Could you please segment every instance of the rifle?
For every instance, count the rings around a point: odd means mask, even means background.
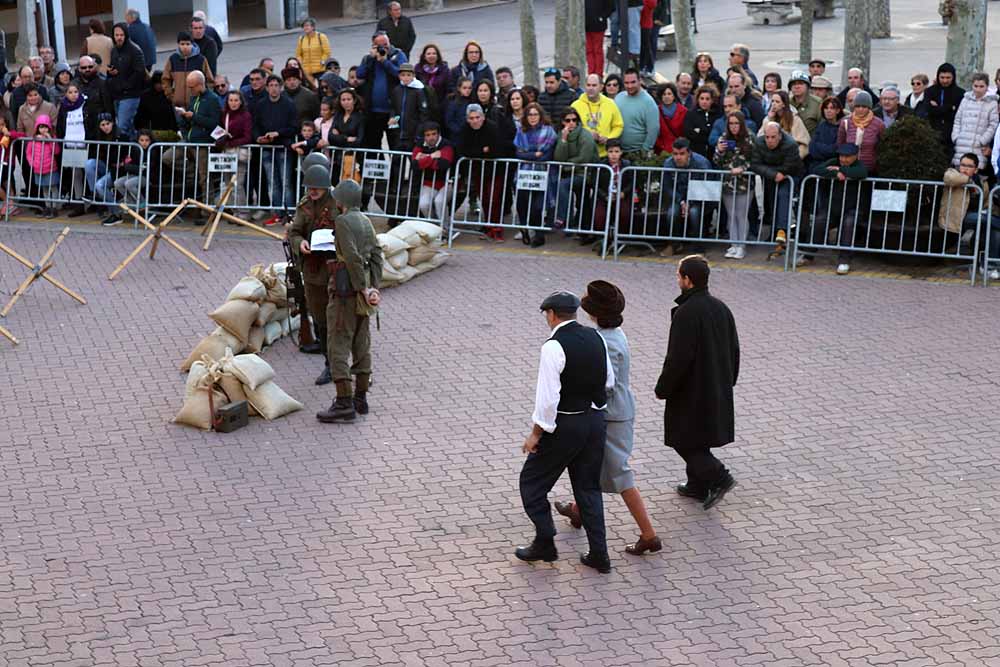
[[[300,319],[299,339],[298,343],[300,348],[315,343],[306,303],[304,283],[298,266],[294,259],[291,246],[289,241],[286,237],[283,241],[283,248],[287,263],[285,277],[288,297],[292,305],[290,311],[292,316],[299,315]]]

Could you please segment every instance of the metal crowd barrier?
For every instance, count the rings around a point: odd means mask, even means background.
[[[516,228],[529,235],[558,231],[570,234],[595,236],[602,244],[602,258],[606,256],[611,208],[607,202],[606,191],[613,179],[613,172],[609,166],[600,164],[544,163],[506,159],[463,158],[456,163],[451,206],[451,224],[475,230],[486,228]]]
[[[733,245],[774,245],[778,229],[785,229],[790,248],[796,191],[794,179],[787,177],[779,184],[762,178],[748,171],[735,175],[728,171],[629,166],[621,171],[613,240],[615,259],[625,245],[643,245],[652,249],[653,242],[726,243]],[[764,207],[757,206],[756,195],[763,193]],[[790,251],[786,251],[784,269],[788,269]]]
[[[41,208],[91,204],[113,206],[120,201],[137,208],[143,189],[143,174],[146,166],[144,150],[135,142],[75,141],[22,137],[14,140],[3,160],[7,170],[5,185],[9,201],[19,206],[37,207]],[[5,219],[9,219],[10,206],[5,206]]]
[[[1000,212],[994,214],[994,206],[1000,206],[1000,184],[990,191],[987,206],[986,218],[981,233],[985,237],[984,244],[985,248],[983,256],[983,285],[988,286],[990,282],[989,274],[992,268],[1000,269]]]
[[[973,286],[982,224],[983,191],[971,183],[958,191],[939,182],[868,178],[858,181],[842,181],[811,175],[803,179],[795,246],[800,251],[835,250],[841,252],[858,252],[903,255],[968,261]],[[942,225],[942,215],[962,229],[962,233],[948,233]],[[959,242],[966,231],[974,233],[969,244]],[[974,220],[966,221],[967,212],[971,209]]]
[[[213,144],[172,142],[153,143],[149,150],[149,161],[152,167],[148,170],[145,190],[147,216],[150,209],[172,209],[188,198],[210,205],[215,205],[235,174],[236,178],[234,189],[226,204],[226,208],[246,211],[278,211],[293,212],[298,200],[301,171],[298,167],[299,156],[286,147],[252,144],[225,150],[217,149]]]
[[[424,172],[420,170],[409,152],[385,149],[328,147],[324,149],[331,162],[331,182],[334,186],[343,178],[353,178],[362,186],[364,210],[391,220],[420,220],[446,227],[448,186],[450,172],[440,176],[432,172],[426,179]],[[373,199],[377,209],[371,209]]]

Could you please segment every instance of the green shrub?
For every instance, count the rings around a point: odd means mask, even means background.
[[[939,134],[931,127],[927,121],[914,115],[908,115],[898,120],[883,133],[878,148],[878,177],[909,180],[941,181],[944,173],[951,161],[951,155],[941,142]]]

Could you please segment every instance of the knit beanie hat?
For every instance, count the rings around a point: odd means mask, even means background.
[[[868,92],[862,90],[856,94],[853,103],[853,107],[866,107],[870,109],[873,103],[871,96]]]

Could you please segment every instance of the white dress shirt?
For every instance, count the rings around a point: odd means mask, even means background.
[[[542,347],[541,351],[534,410],[531,420],[547,433],[553,433],[556,429],[557,408],[560,400],[561,387],[560,376],[566,365],[566,355],[561,345],[551,337]],[[615,387],[615,378],[606,343],[602,337],[600,338],[605,349],[607,374],[604,388],[609,391]],[[562,327],[576,320],[569,320],[553,327],[552,336]],[[591,409],[604,409],[605,405],[592,405]]]
[[[911,92],[909,102],[909,107],[914,110],[915,110],[918,104],[923,101],[925,93],[921,93],[917,95]]]

